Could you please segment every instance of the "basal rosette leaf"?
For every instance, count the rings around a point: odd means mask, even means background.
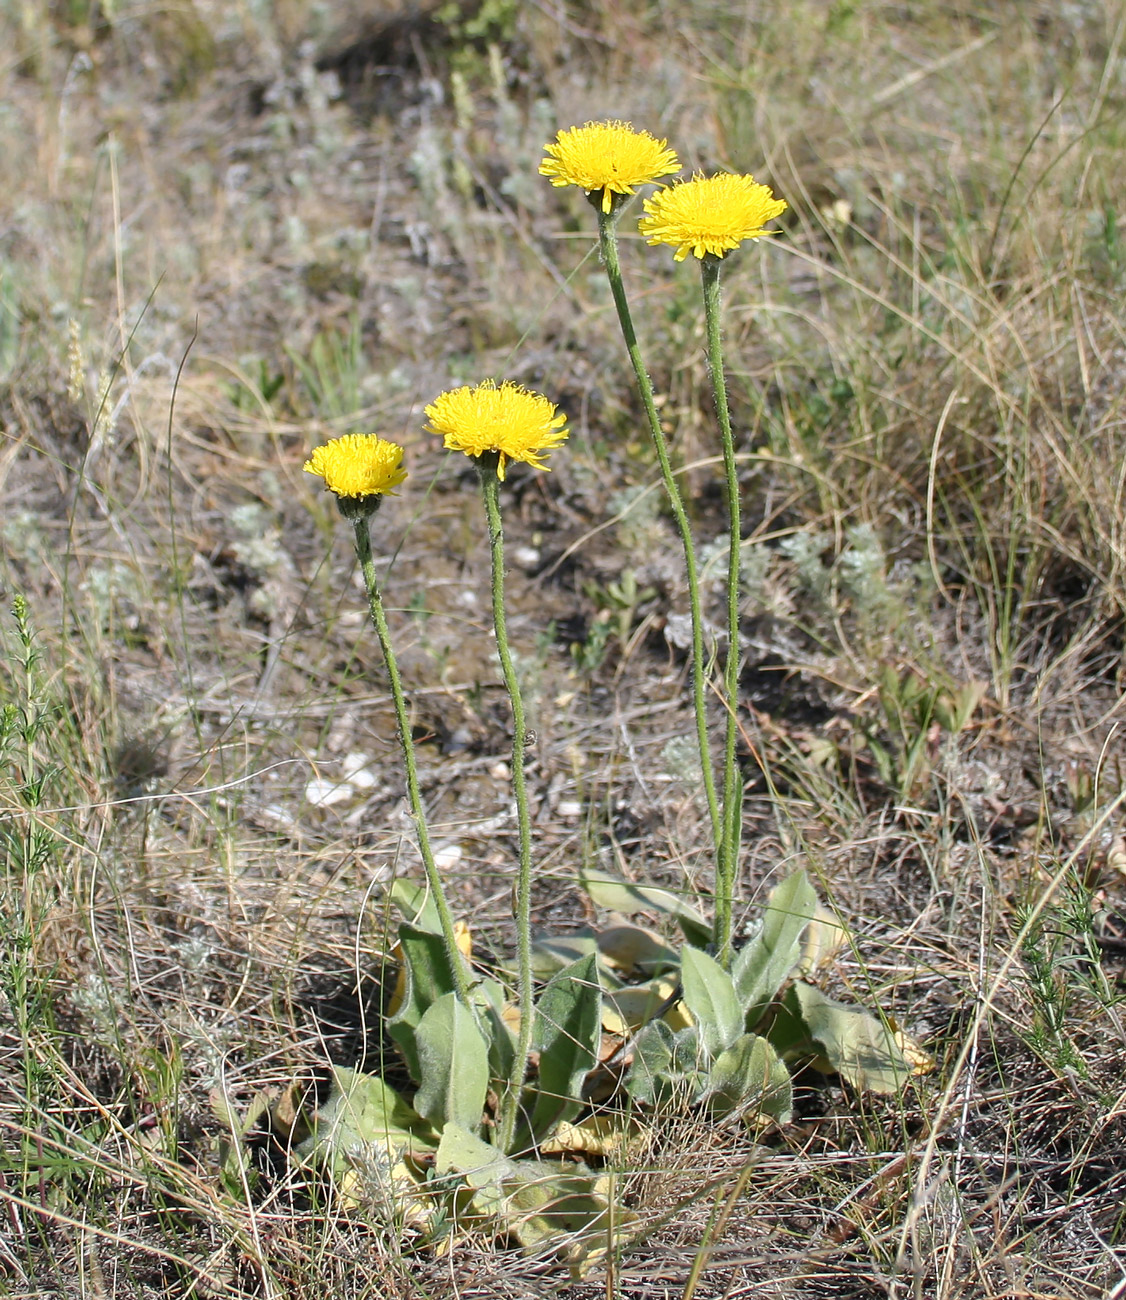
[[[416,1039],[417,1029],[426,1010],[442,996],[456,991],[456,981],[451,970],[442,935],[404,921],[398,931],[402,965],[406,978],[399,1005],[386,1022],[388,1032],[402,1052],[412,1077],[417,1084],[422,1080]]]
[[[433,1200],[425,1186],[419,1159],[435,1151],[438,1137],[430,1125],[381,1078],[343,1067],[334,1067],[332,1092],[313,1118],[312,1133],[293,1150],[298,1163],[318,1166],[331,1176],[340,1208],[349,1209],[366,1202],[396,1220],[425,1225],[433,1212]]]
[[[711,927],[690,903],[667,890],[658,887],[634,884],[593,868],[585,868],[581,875],[581,880],[592,900],[601,907],[628,915],[644,912],[655,912],[676,920],[689,943],[702,947],[711,941]]]
[[[766,1038],[746,1033],[715,1060],[709,1072],[705,1088],[700,1098],[715,1116],[724,1116],[740,1110],[750,1118],[765,1114],[780,1124],[788,1123],[792,1115],[793,1091],[788,1069]]]
[[[434,1164],[439,1176],[459,1175],[471,1192],[467,1208],[479,1227],[491,1225],[494,1231],[512,1237],[530,1251],[557,1243],[576,1274],[581,1274],[606,1244],[609,1233],[635,1222],[637,1217],[623,1206],[611,1203],[614,1193],[611,1177],[593,1175],[583,1164],[511,1158],[458,1125],[448,1124],[443,1131]]]
[[[421,1017],[415,1036],[421,1080],[413,1102],[417,1112],[439,1130],[449,1123],[454,1123],[472,1131],[480,1127],[489,1083],[488,1046],[473,1012],[462,1004],[455,993],[449,992],[433,1002]]]
[[[687,947],[683,951],[681,969],[684,1001],[698,1028],[700,1041],[709,1058],[713,1059],[733,1044],[743,1032],[743,1012],[732,978],[712,957],[698,949]]]
[[[892,1028],[862,1008],[834,1001],[813,986],[799,981],[793,985],[793,996],[810,1037],[822,1050],[828,1062],[849,1084],[858,1089],[891,1094],[899,1091],[915,1071],[905,1057]]]
[[[601,1034],[602,998],[596,955],[592,953],[580,959],[556,975],[545,987],[537,1003],[533,1047],[539,1054],[539,1068],[530,1121],[532,1134],[536,1139],[546,1136],[555,1124],[578,1113],[582,1104],[581,1092],[583,1077],[595,1066]]]
[[[802,937],[817,909],[817,896],[804,871],[799,870],[791,874],[772,891],[758,934],[737,953],[732,966],[732,972],[747,1027],[752,1028],[802,959]]]

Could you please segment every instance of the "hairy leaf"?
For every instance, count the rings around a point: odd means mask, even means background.
[[[596,935],[599,952],[622,972],[638,971],[644,974],[656,974],[678,967],[680,960],[679,951],[665,942],[650,930],[627,922],[606,927]]]
[[[480,1018],[480,1024],[488,1043],[488,1058],[491,1077],[496,1081],[507,1080],[510,1076],[516,1045],[514,1026],[505,1015],[514,1014],[518,1025],[518,1018],[513,1007],[506,1002],[505,990],[498,981],[489,977],[477,979],[471,990],[471,1001]]]
[[[628,915],[644,912],[655,912],[675,919],[689,942],[702,946],[711,940],[711,927],[691,904],[667,890],[658,887],[639,885],[624,881],[594,868],[585,868],[581,874],[581,880],[592,900],[601,907]]]
[[[581,1107],[582,1078],[595,1065],[601,1033],[601,993],[596,954],[589,954],[557,974],[544,989],[536,1006],[533,1047],[540,1055],[537,1088],[530,1121],[532,1133],[537,1138],[545,1136],[558,1121],[574,1116]]]
[[[811,1038],[820,1046],[832,1067],[855,1088],[882,1093],[897,1093],[913,1071],[896,1041],[893,1030],[863,1009],[834,1001],[813,986],[798,981],[794,986],[794,994]]]
[[[533,971],[537,978],[545,979],[582,957],[597,950],[597,940],[593,931],[583,930],[567,936],[546,936],[535,941],[533,945]]]
[[[642,1104],[657,1104],[662,1097],[667,1081],[669,1068],[672,1061],[674,1037],[672,1030],[662,1021],[650,1021],[639,1033],[634,1045],[634,1059],[625,1081],[626,1088],[632,1098]]]
[[[437,904],[428,885],[397,877],[392,883],[389,891],[391,899],[399,908],[406,922],[423,930],[436,934],[441,934],[442,930]]]
[[[678,992],[678,982],[669,976],[652,980],[648,983],[630,986],[605,994],[603,1003],[602,1025],[607,1032],[625,1038],[639,1030],[665,1008],[660,1017],[672,1030],[687,1027],[691,1022],[689,1014]]]
[[[682,957],[682,980],[685,1002],[697,1025],[701,1043],[709,1058],[713,1059],[735,1042],[743,1032],[743,1014],[732,979],[713,958],[698,949],[685,947]]]
[[[804,871],[799,870],[790,875],[773,890],[764,913],[760,932],[736,954],[732,972],[747,1027],[753,1027],[770,1001],[775,997],[802,958],[802,936],[817,908],[816,894]]]
[[[393,1165],[404,1149],[433,1149],[436,1136],[419,1114],[379,1077],[342,1067],[333,1067],[333,1086],[328,1100],[317,1110],[311,1135],[295,1149],[298,1158],[317,1161],[339,1177],[358,1162]]]
[[[792,1115],[792,1083],[786,1066],[767,1040],[752,1034],[745,1034],[718,1057],[711,1068],[706,1089],[701,1098],[716,1115],[725,1115],[737,1110],[767,1115],[781,1123],[787,1123]]]
[[[460,1174],[472,1191],[470,1211],[493,1223],[496,1230],[509,1234],[529,1250],[556,1240],[565,1249],[574,1273],[581,1273],[613,1229],[635,1222],[636,1216],[620,1205],[611,1205],[614,1190],[610,1179],[593,1175],[578,1165],[507,1157],[468,1131],[450,1123],[443,1131],[435,1161],[438,1174]]]
[[[449,963],[442,936],[404,921],[398,931],[403,964],[407,977],[405,990],[398,1011],[386,1021],[389,1034],[402,1051],[412,1077],[417,1084],[421,1081],[420,1066],[416,1041],[417,1028],[426,1010],[439,998],[455,990],[456,984]]]
[[[415,1110],[439,1129],[450,1121],[472,1131],[480,1125],[489,1081],[488,1048],[474,1015],[451,991],[434,1001],[423,1015],[416,1030],[416,1044],[420,1065],[420,1084],[414,1100]]]

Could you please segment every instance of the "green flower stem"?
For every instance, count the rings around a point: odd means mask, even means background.
[[[690,525],[669,458],[668,449],[655,403],[652,383],[643,363],[622,278],[616,232],[616,209],[607,215],[598,206],[598,219],[601,256],[610,285],[623,335],[647,418],[666,492],[682,544],[690,606],[692,642],[692,689],[702,776],[711,823],[718,881],[723,873],[722,856],[726,839],[718,801],[707,733],[704,664],[703,629],[695,552]]]
[[[357,518],[354,514],[348,516],[353,526],[356,552],[360,562],[368,596],[370,616],[380,644],[388,673],[400,744],[405,764],[407,791],[427,880],[438,911],[446,955],[454,978],[459,999],[469,1005],[469,976],[457,945],[452,918],[430,844],[426,817],[422,801],[402,684],[384,611],[372,554],[369,529],[370,513]]]
[[[521,692],[508,645],[504,597],[503,529],[499,504],[498,453],[488,451],[475,458],[489,530],[492,566],[492,604],[498,656],[513,715],[512,784],[517,809],[519,861],[515,900],[518,970],[517,975],[520,1029],[510,1077],[501,1104],[497,1142],[499,1151],[508,1152],[513,1142],[532,1039],[535,1015],[530,926],[530,904],[532,861],[531,830],[525,779],[526,725]]]
[[[724,676],[724,702],[726,714],[723,779],[723,849],[719,854],[714,921],[714,944],[718,961],[726,967],[730,958],[733,895],[740,854],[741,792],[736,763],[737,717],[736,713],[740,657],[739,634],[740,557],[741,539],[740,494],[725,379],[721,327],[720,279],[721,259],[710,255],[700,260],[706,323],[708,364],[722,441],[729,523],[729,547],[727,589],[727,643]]]

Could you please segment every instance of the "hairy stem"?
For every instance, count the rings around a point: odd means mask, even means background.
[[[520,1028],[510,1077],[500,1111],[497,1145],[502,1152],[510,1150],[516,1129],[521,1096],[531,1047],[535,1014],[530,931],[530,902],[532,863],[531,830],[524,770],[527,731],[521,691],[508,645],[504,597],[503,531],[499,503],[498,454],[486,451],[476,459],[490,537],[492,568],[492,604],[498,656],[513,715],[512,782],[518,821],[519,859],[515,901],[518,970],[517,975]]]
[[[741,787],[736,762],[737,718],[736,712],[740,657],[739,634],[740,557],[741,539],[740,494],[724,372],[720,301],[720,258],[706,256],[700,261],[706,323],[708,364],[722,442],[729,529],[729,548],[727,586],[727,640],[723,695],[726,715],[723,774],[723,848],[718,859],[713,939],[718,961],[725,967],[730,960],[733,895],[740,854],[741,824]]]
[[[427,822],[422,801],[405,700],[398,668],[384,611],[372,554],[369,529],[370,517],[352,517],[356,552],[360,562],[368,596],[370,617],[380,644],[389,678],[399,740],[404,759],[408,797],[426,877],[438,911],[446,955],[455,983],[459,1000],[469,1005],[469,976],[456,942],[454,925],[430,844]]]
[[[695,550],[689,521],[671,465],[666,441],[655,403],[652,383],[642,359],[622,278],[616,233],[615,212],[603,213],[599,207],[598,216],[601,255],[613,296],[620,325],[646,415],[666,492],[682,544],[691,615],[692,655],[691,669],[693,699],[702,776],[709,813],[716,859],[717,881],[721,873],[721,859],[726,838],[718,800],[707,732],[705,670],[703,628]]]

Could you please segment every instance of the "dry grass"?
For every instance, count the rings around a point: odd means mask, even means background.
[[[875,3],[485,6],[486,38],[434,26],[423,9],[237,5],[29,1],[0,13],[0,589],[27,597],[38,662],[30,666],[9,619],[1,693],[14,727],[0,788],[6,883],[0,906],[0,1292],[13,1296],[626,1297],[1091,1297],[1126,1293],[1121,701],[1126,584],[1121,51],[1126,17],[1114,3],[891,6]],[[620,1178],[646,1232],[585,1282],[481,1240],[436,1259],[378,1221],[319,1202],[266,1139],[242,1188],[219,1178],[217,1093],[242,1113],[257,1095],[376,1055],[386,880],[415,870],[381,669],[344,532],[299,467],[325,434],[370,427],[406,443],[412,480],[376,521],[428,798],[456,909],[473,916],[481,950],[506,953],[514,853],[506,783],[507,711],[490,647],[484,530],[459,469],[421,434],[420,408],[448,383],[501,373],[550,393],[571,415],[574,437],[547,477],[514,474],[507,497],[512,621],[536,728],[537,925],[558,932],[585,919],[576,870],[585,859],[706,894],[708,836],[675,742],[691,732],[681,656],[667,618],[685,608],[677,551],[597,264],[586,205],[535,176],[542,145],[557,126],[613,115],[668,135],[690,167],[754,169],[792,203],[785,235],[731,265],[724,292],[748,531],[744,670],[745,906],[795,864],[808,867],[856,936],[828,980],[892,1014],[937,1057],[938,1070],[892,1103],[805,1079],[796,1123],[769,1141],[679,1118]],[[694,277],[633,242],[623,249],[646,346],[703,547],[724,533]],[[960,730],[918,711],[910,688],[952,694],[977,682],[982,700]],[[339,779],[348,755],[362,754],[373,779],[330,808],[306,798],[311,778]],[[629,569],[646,596],[599,642],[607,585]]]

